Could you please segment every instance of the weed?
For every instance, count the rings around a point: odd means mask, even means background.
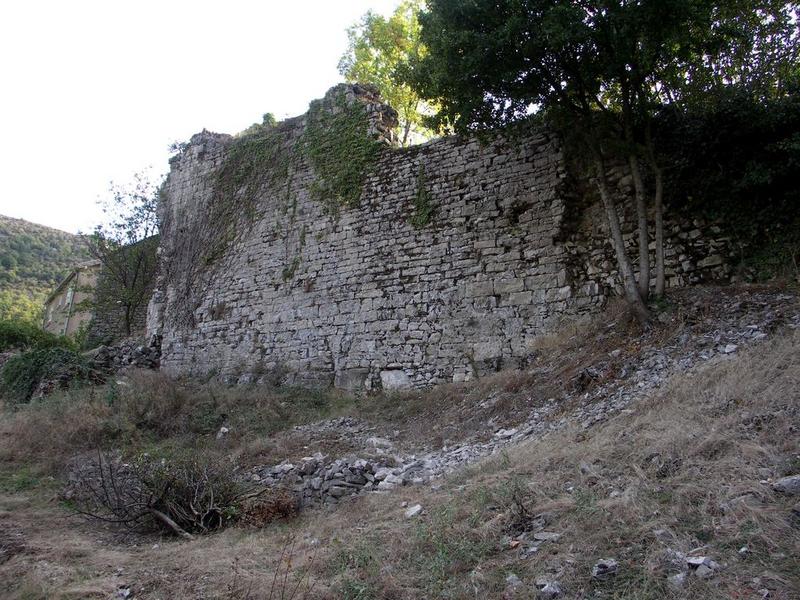
[[[16,467],[8,470],[4,469],[0,472],[0,492],[9,493],[14,493],[27,491],[39,487],[42,483],[40,475],[30,467],[26,466]]]

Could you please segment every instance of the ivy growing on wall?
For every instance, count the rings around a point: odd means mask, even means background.
[[[304,228],[295,239],[291,225],[296,222],[298,207],[293,175],[300,172],[304,161],[311,167],[314,176],[309,189],[312,198],[321,203],[327,213],[336,216],[343,209],[357,207],[365,179],[378,157],[382,143],[369,137],[369,121],[366,106],[358,101],[348,103],[346,95],[340,95],[311,103],[300,139],[291,136],[295,124],[277,124],[270,118],[252,126],[229,142],[222,163],[209,177],[208,184],[212,191],[210,202],[187,223],[167,223],[166,228],[182,227],[184,233],[174,237],[176,244],[171,253],[168,270],[174,273],[173,281],[179,281],[176,299],[182,324],[188,327],[195,326],[194,315],[212,281],[214,269],[238,240],[262,217],[258,207],[267,190],[280,204],[274,225],[275,236],[283,236],[286,244],[286,262],[280,276],[284,282],[292,281],[302,262],[301,253],[307,233]]]
[[[414,202],[414,212],[410,218],[410,222],[413,227],[419,229],[424,227],[429,224],[434,214],[435,210],[431,202],[431,198],[426,186],[427,180],[424,166],[420,166],[417,178],[417,190]]]
[[[309,109],[305,131],[300,142],[300,150],[308,159],[317,177],[310,190],[314,198],[321,203],[330,214],[337,215],[342,208],[352,208],[358,206],[365,177],[378,158],[381,143],[368,136],[369,123],[366,109],[363,104],[356,102],[348,105],[344,96],[337,96],[332,107],[326,107],[323,101],[314,101]]]
[[[265,124],[252,127],[233,141],[222,165],[215,175],[213,199],[209,207],[209,219],[214,228],[213,237],[205,252],[204,263],[209,264],[219,259],[235,239],[240,226],[244,223],[251,223],[257,218],[257,201],[260,191],[266,185],[287,185],[286,197],[289,202],[291,184],[289,174],[291,155],[285,144],[285,137],[274,124],[265,122]]]

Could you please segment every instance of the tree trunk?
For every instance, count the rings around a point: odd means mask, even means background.
[[[655,177],[655,195],[654,199],[655,213],[655,247],[656,271],[655,294],[659,298],[663,296],[665,289],[664,243],[663,199],[663,174],[660,168],[655,165],[653,166]]]
[[[647,300],[649,294],[650,278],[649,238],[647,212],[644,186],[639,159],[632,151],[628,158],[635,190],[635,199],[638,227],[639,261],[639,277],[638,281],[639,291],[643,301]]]
[[[606,178],[604,161],[601,156],[595,155],[594,164],[596,173],[595,182],[598,188],[605,210],[610,230],[612,243],[615,251],[620,275],[627,300],[640,322],[644,323],[649,320],[649,312],[638,289],[631,261],[626,252],[616,205],[608,189]]]
[[[655,291],[656,297],[662,297],[665,291],[664,239],[663,182],[663,172],[658,163],[655,153],[650,124],[648,123],[645,132],[646,149],[648,161],[654,174],[655,183],[654,200],[655,222],[655,266],[656,270]]]
[[[621,81],[622,93],[622,107],[623,131],[626,144],[628,148],[628,161],[635,189],[635,203],[637,218],[639,253],[639,291],[642,298],[646,303],[649,293],[650,273],[648,224],[644,185],[637,151],[634,130],[635,121],[631,103],[636,95],[633,90],[637,87],[631,85],[631,81],[626,77],[622,77]]]
[[[127,338],[130,337],[132,333],[133,307],[126,303],[124,313],[124,325]]]
[[[411,124],[410,119],[406,119],[405,124],[403,129],[404,131],[402,139],[401,144],[404,148],[407,144],[408,138],[410,132]]]

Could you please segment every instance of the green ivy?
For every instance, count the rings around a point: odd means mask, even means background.
[[[281,185],[285,183],[290,187],[289,171],[291,156],[285,145],[285,137],[279,128],[270,123],[251,127],[243,134],[234,139],[222,165],[215,175],[213,200],[211,204],[208,219],[213,238],[207,246],[204,258],[206,264],[213,263],[221,257],[234,240],[242,219],[252,223],[257,216],[257,201],[260,190],[266,185]],[[287,190],[287,202],[290,195]]]
[[[378,158],[381,146],[380,142],[369,137],[368,132],[369,123],[365,106],[358,102],[348,105],[343,95],[339,96],[331,110],[321,101],[315,101],[310,106],[305,130],[300,142],[300,150],[308,158],[317,178],[311,187],[312,196],[323,205],[330,214],[337,215],[342,208],[353,208],[359,205],[362,189],[366,176]]]
[[[285,267],[282,272],[282,277],[285,282],[291,280],[300,264],[301,260],[299,255],[292,260],[291,264]]]
[[[431,203],[431,197],[426,187],[427,180],[424,166],[420,166],[417,179],[417,192],[414,201],[414,212],[409,221],[413,227],[419,229],[424,227],[429,224],[435,212],[435,210]]]
[[[79,353],[68,348],[52,347],[31,350],[8,359],[0,372],[0,396],[15,404],[25,403],[31,400],[40,383],[52,381],[62,386],[72,383],[82,383],[98,376],[90,369],[85,358]]]

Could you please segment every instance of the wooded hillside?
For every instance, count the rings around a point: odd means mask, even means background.
[[[19,318],[36,319],[46,296],[75,263],[90,258],[79,236],[26,221],[0,215],[0,318]]]

